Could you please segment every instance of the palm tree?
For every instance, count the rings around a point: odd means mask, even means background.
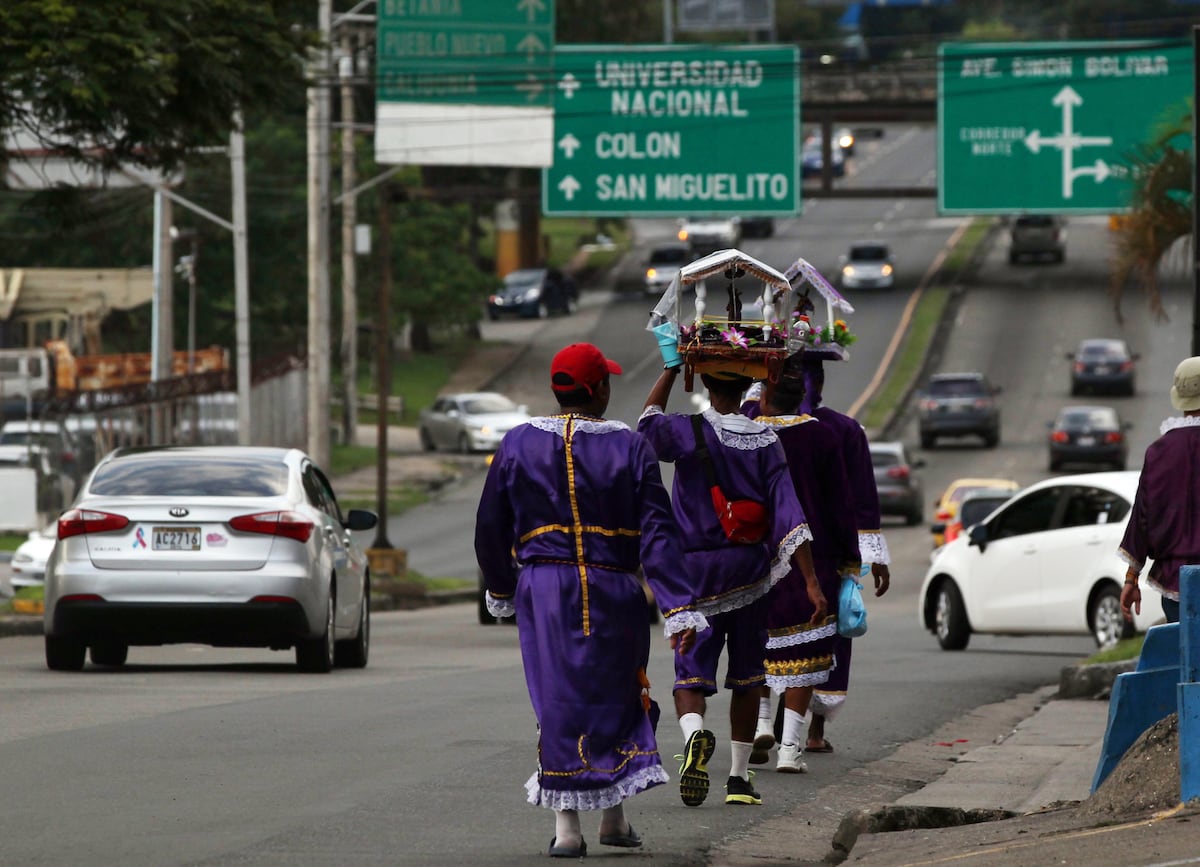
[[[1190,103],[1178,116],[1164,124],[1154,140],[1140,147],[1129,159],[1134,179],[1130,211],[1119,223],[1110,291],[1117,320],[1122,321],[1121,303],[1125,288],[1132,286],[1142,290],[1153,313],[1161,320],[1167,319],[1159,289],[1159,267],[1180,238],[1192,239],[1192,156],[1191,151],[1192,107]],[[1187,150],[1179,147],[1185,141],[1189,144]]]

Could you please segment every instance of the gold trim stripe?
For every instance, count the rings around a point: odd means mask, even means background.
[[[573,524],[571,531],[574,535],[576,556],[581,586],[582,620],[582,630],[585,637],[590,635],[589,589],[588,584],[587,567],[584,561],[583,528],[577,498],[573,450],[573,438],[575,430],[573,416],[569,416],[564,425],[564,443],[568,488],[568,498],[571,510]]]
[[[581,525],[582,532],[612,537],[626,536],[631,537],[640,537],[641,531],[637,529],[631,529],[623,528],[611,529],[596,525]],[[575,532],[575,528],[562,524],[550,524],[532,530],[520,537],[519,542],[523,543],[543,534],[554,532],[569,534]]]

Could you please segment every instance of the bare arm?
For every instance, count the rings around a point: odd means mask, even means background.
[[[678,376],[679,368],[672,368],[664,370],[654,385],[644,405],[644,409],[654,405],[665,409],[669,395]]]
[[[816,575],[809,542],[805,541],[793,554],[792,561],[804,578],[806,586],[806,590],[810,603],[815,607],[811,623],[820,623],[827,616],[827,603]]]

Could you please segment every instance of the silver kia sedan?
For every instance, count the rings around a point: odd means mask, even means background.
[[[378,522],[374,512],[353,509],[343,515],[327,478],[303,451],[270,447],[197,446],[120,449],[102,459],[73,505],[57,522],[57,542],[46,567],[44,628],[46,663],[52,670],[81,670],[88,650],[95,666],[124,665],[129,646],[196,643],[227,647],[295,648],[296,663],[303,672],[329,672],[334,666],[365,667],[368,658],[370,581],[366,559],[351,533],[371,529]]]

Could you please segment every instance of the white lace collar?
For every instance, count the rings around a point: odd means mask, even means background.
[[[564,436],[567,419],[572,417],[574,421],[573,427],[576,432],[594,434],[604,434],[631,430],[627,424],[618,420],[613,420],[582,416],[557,415],[548,417],[534,417],[530,419],[529,424],[538,429]]]
[[[702,413],[703,417],[715,430],[722,444],[728,447],[744,450],[751,450],[768,446],[779,440],[773,431],[739,413],[721,414],[710,407]]]
[[[1179,417],[1170,417],[1164,420],[1160,427],[1160,435],[1172,430],[1179,428],[1192,427],[1200,427],[1200,416],[1183,416]]]

